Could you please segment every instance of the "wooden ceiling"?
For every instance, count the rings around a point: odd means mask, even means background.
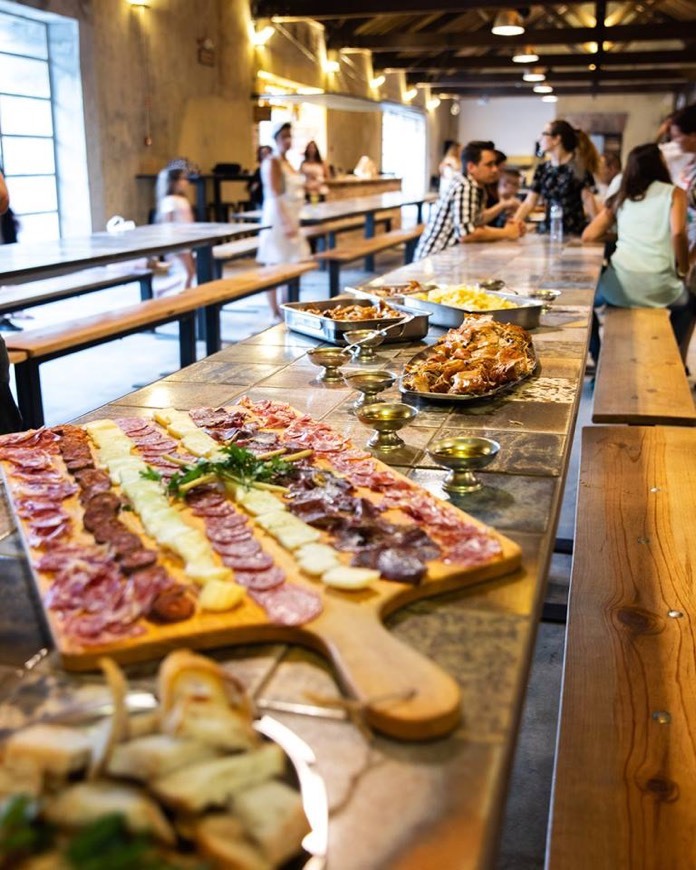
[[[690,93],[696,81],[696,0],[642,0],[638,2],[536,3],[521,7],[519,0],[490,0],[486,4],[470,0],[266,0],[256,0],[252,5],[256,18],[312,18],[325,24],[328,48],[362,48],[372,50],[374,69],[404,69],[411,84],[428,83],[439,93],[463,96],[529,96],[533,85],[522,81],[522,74],[529,64],[512,63],[511,57],[521,46],[533,45],[541,59],[531,65],[545,67],[547,79],[558,95],[661,92]],[[517,37],[502,37],[491,34],[493,18],[503,9],[517,9],[522,15],[526,33]]]

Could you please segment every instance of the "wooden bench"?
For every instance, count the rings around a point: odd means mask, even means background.
[[[258,249],[259,240],[257,235],[252,237],[239,239],[223,244],[212,247],[213,263],[213,272],[216,279],[222,279],[224,264],[237,259],[254,256]]]
[[[696,563],[696,537],[693,532],[693,518],[696,513],[696,431],[683,427],[620,427],[587,427],[582,434],[582,450],[560,720],[547,851],[547,870],[618,870],[622,868],[693,868],[696,854],[696,693],[694,689],[696,596],[691,567]]]
[[[206,350],[209,355],[221,349],[220,311],[225,304],[282,285],[289,285],[291,297],[297,298],[300,275],[316,268],[316,264],[312,261],[289,265],[260,267],[230,278],[209,282],[172,296],[147,301],[47,328],[8,335],[6,341],[10,354],[22,353],[25,357],[14,362],[19,407],[27,427],[43,426],[44,418],[39,367],[43,362],[173,322],[179,323],[180,365],[184,367],[196,361],[196,312],[202,310],[206,326]]]
[[[593,423],[660,424],[696,425],[696,414],[694,400],[670,322],[668,309],[638,309],[608,308],[604,318],[604,331],[594,393]]]
[[[3,287],[0,293],[0,315],[32,307],[130,283],[139,283],[141,300],[153,299],[152,278],[152,271],[148,269],[123,269],[119,270],[107,267],[96,267],[48,279]]]
[[[334,297],[340,293],[340,270],[343,265],[397,246],[404,243],[406,247],[404,258],[405,263],[411,263],[418,239],[422,233],[424,226],[420,224],[412,228],[395,230],[370,238],[352,241],[344,245],[331,250],[313,255],[316,261],[329,263],[329,274],[330,296]]]

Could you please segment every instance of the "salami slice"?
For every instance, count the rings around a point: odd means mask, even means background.
[[[321,598],[317,593],[290,583],[285,583],[269,590],[249,589],[249,594],[266,612],[269,619],[273,624],[291,626],[304,624],[319,616],[323,609]]]
[[[225,555],[221,558],[224,564],[236,571],[247,571],[251,572],[258,571],[263,571],[273,567],[274,563],[271,557],[259,549],[259,552],[248,556]]]
[[[285,580],[285,573],[283,569],[278,566],[273,567],[263,571],[255,571],[251,572],[241,571],[235,571],[235,581],[240,585],[246,588],[263,591],[280,586]]]
[[[218,542],[213,544],[214,550],[222,556],[241,557],[250,557],[258,553],[262,552],[260,544],[250,534],[248,539],[223,544]]]

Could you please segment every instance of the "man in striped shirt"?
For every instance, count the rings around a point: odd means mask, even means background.
[[[501,228],[483,226],[483,215],[485,196],[484,185],[498,182],[499,171],[493,142],[471,141],[462,149],[462,161],[466,175],[454,178],[434,209],[417,247],[414,259],[418,260],[459,243],[517,239],[524,233],[524,226],[519,222],[511,221]]]

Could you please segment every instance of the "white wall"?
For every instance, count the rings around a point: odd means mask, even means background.
[[[612,114],[616,112],[629,113],[623,135],[622,157],[624,160],[633,147],[655,140],[659,124],[673,109],[673,94],[646,94],[600,95],[594,98],[578,96],[560,96],[557,103],[550,108],[555,108],[555,117],[564,118],[566,114],[575,114],[584,112]]]
[[[459,127],[459,139],[463,145],[472,140],[492,140],[497,148],[508,155],[510,163],[521,157],[528,163],[533,155],[535,143],[540,137],[544,124],[557,116],[556,104],[543,103],[539,98],[491,98],[487,104],[481,106],[476,99],[461,99],[460,104]]]

